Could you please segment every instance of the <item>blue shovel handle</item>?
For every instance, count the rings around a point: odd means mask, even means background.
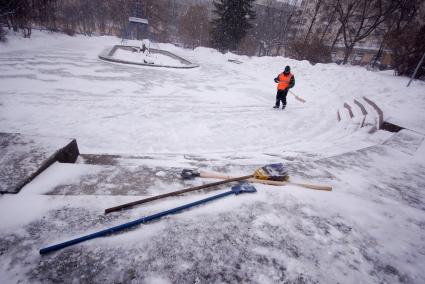
[[[61,243],[44,248],[43,248],[38,252],[42,255],[76,244],[92,239],[99,237],[105,236],[116,232],[121,231],[140,224],[146,223],[153,220],[158,219],[169,214],[173,214],[186,209],[220,198],[233,194],[237,195],[241,193],[251,193],[256,192],[256,188],[251,185],[245,184],[233,186],[231,191],[226,192],[184,205],[142,218],[126,223],[113,227],[90,234],[85,236],[74,239]]]

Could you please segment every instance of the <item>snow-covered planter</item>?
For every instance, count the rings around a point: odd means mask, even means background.
[[[187,60],[168,51],[163,50],[159,49],[150,48],[148,52],[142,52],[140,47],[136,46],[120,45],[116,45],[111,48],[105,49],[99,56],[100,59],[113,62],[128,64],[148,66],[156,67],[177,68],[193,68],[200,66]]]

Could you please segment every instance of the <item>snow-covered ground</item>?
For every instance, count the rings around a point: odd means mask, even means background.
[[[316,64],[277,57],[251,57],[223,54],[204,48],[187,50],[163,43],[160,47],[199,64],[199,68],[184,70],[130,66],[101,61],[96,57],[105,47],[120,43],[118,39],[110,37],[74,37],[36,32],[31,40],[10,36],[8,44],[0,43],[0,132],[17,132],[30,135],[70,137],[77,139],[81,152],[87,154],[119,154],[141,158],[121,160],[113,165],[90,165],[82,157],[77,165],[55,164],[15,196],[0,196],[0,282],[121,282],[172,283],[179,282],[338,283],[425,283],[425,145],[425,83],[416,81],[407,89],[407,78],[394,77],[390,72],[371,72],[359,67]],[[87,242],[51,255],[38,256],[39,248],[203,198],[216,192],[194,193],[105,217],[101,214],[105,208],[140,197],[176,190],[202,181],[182,182],[177,179],[178,168],[195,167],[225,171],[234,175],[251,173],[256,166],[283,161],[291,170],[291,179],[305,182],[331,184],[335,189],[331,192],[312,191],[292,186],[280,188],[258,184],[256,194],[229,197],[118,235]],[[372,132],[372,124],[359,129],[356,119],[351,120],[342,112],[344,103],[362,99],[364,95],[382,107],[385,120],[407,128],[397,134],[381,131]],[[276,86],[272,79],[289,64],[296,78],[294,93],[308,101],[304,105],[289,95],[287,110],[273,110]],[[131,188],[138,184],[138,176],[144,183],[139,191]],[[341,123],[335,118],[338,109],[344,114]],[[228,59],[240,60],[242,64],[230,63]]]

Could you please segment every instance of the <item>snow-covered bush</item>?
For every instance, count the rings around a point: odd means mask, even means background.
[[[390,34],[388,41],[389,48],[391,49],[394,63],[394,68],[397,75],[402,76],[411,76],[425,51],[425,42],[423,38],[425,31],[425,25],[419,26],[412,25],[402,33],[395,33]],[[425,68],[423,63],[421,69],[420,67],[416,75],[416,79],[425,79]]]
[[[288,56],[295,59],[300,60],[308,60],[311,64],[322,63],[331,63],[331,52],[330,48],[321,42],[317,37],[313,37],[313,38],[306,40],[303,39],[295,40],[290,45],[288,51]]]

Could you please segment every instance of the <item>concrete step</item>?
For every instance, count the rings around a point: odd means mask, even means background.
[[[34,192],[47,195],[89,195],[134,196],[151,195],[181,189],[186,186],[193,184],[192,180],[187,182],[180,179],[180,175],[181,169],[174,168],[154,167],[145,165],[135,166],[107,165],[75,164],[55,163],[35,180],[31,184],[28,188],[33,188]],[[22,190],[27,191],[27,186]]]
[[[361,167],[368,162],[370,154],[378,154],[382,156],[387,156],[389,151],[398,151],[410,156],[414,156],[425,140],[425,136],[409,130],[404,129],[394,134],[391,137],[381,144],[364,148],[317,160],[314,162],[320,164],[327,164],[338,165],[342,168],[356,166]]]
[[[382,144],[388,146],[394,149],[396,149],[406,154],[413,156],[417,152],[424,140],[424,135],[420,134],[416,132],[404,129],[396,133],[389,139]]]
[[[28,136],[16,133],[0,133],[0,193],[17,193],[28,183],[52,164],[57,161],[65,163],[74,163],[79,153],[78,146],[75,139],[70,139],[54,137]]]
[[[121,165],[70,164],[60,163],[56,163],[51,166],[36,179],[24,188],[22,192],[28,192],[45,195],[66,195],[70,196],[85,195],[112,196],[151,196],[182,189],[207,183],[217,181],[213,179],[196,178],[191,180],[182,180],[180,174],[184,167],[164,161],[158,161],[162,166],[154,166],[150,163],[144,164],[140,161],[140,165],[135,166]],[[299,181],[308,181],[311,183],[324,183],[328,182],[332,179],[332,175],[325,170],[314,168],[310,168],[304,163],[299,161],[285,163],[290,169],[290,175],[292,180]],[[263,165],[238,165],[222,164],[222,166],[207,167],[200,165],[192,168],[223,173],[236,176],[246,175],[254,172],[256,168]],[[221,187],[203,190],[205,191],[214,190]],[[223,185],[222,188],[230,187],[230,185]]]

